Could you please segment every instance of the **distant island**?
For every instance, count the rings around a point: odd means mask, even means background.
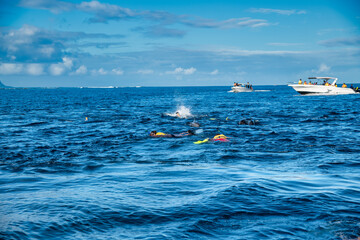
[[[13,87],[4,85],[0,80],[0,89],[5,88],[15,88]]]

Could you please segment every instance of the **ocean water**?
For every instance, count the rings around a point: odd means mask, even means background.
[[[256,90],[270,90],[250,93],[229,93],[230,87],[129,88],[107,89],[0,89],[0,238],[5,239],[337,239],[341,240],[360,239],[360,95],[328,96],[300,96],[288,86],[259,86]],[[149,138],[149,132],[153,130],[174,134],[190,130],[197,130],[198,135],[179,138]],[[218,132],[230,137],[230,142],[211,142],[196,145],[192,142],[213,137]],[[243,119],[257,120],[254,126],[236,124]],[[195,120],[201,124],[201,128],[191,128],[187,124]],[[172,117],[176,111],[186,114],[187,118]]]

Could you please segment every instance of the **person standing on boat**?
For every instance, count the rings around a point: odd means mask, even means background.
[[[347,88],[347,85],[344,83],[343,82],[342,88]]]
[[[299,79],[298,84],[301,85],[302,83],[302,79]]]

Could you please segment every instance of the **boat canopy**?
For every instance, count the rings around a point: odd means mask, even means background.
[[[331,79],[334,79],[333,83],[330,85],[335,85],[337,80],[338,80],[338,78],[330,77],[310,77],[307,79],[323,79],[327,81]]]

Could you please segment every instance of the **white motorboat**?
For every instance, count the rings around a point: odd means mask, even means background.
[[[231,91],[229,92],[253,92],[253,90],[252,85],[246,84],[237,84],[237,86],[233,86]]]
[[[318,84],[317,82],[313,83],[307,83],[291,84],[287,85],[291,87],[299,93],[303,95],[319,95],[317,94],[326,95],[331,95],[350,94],[354,94],[356,93],[354,89],[345,87],[337,87],[336,83],[338,79],[337,78],[329,77],[311,77],[307,78],[312,80],[312,79],[316,81],[321,80],[323,80],[323,82]],[[327,81],[331,80],[332,79],[334,80],[331,84]]]

